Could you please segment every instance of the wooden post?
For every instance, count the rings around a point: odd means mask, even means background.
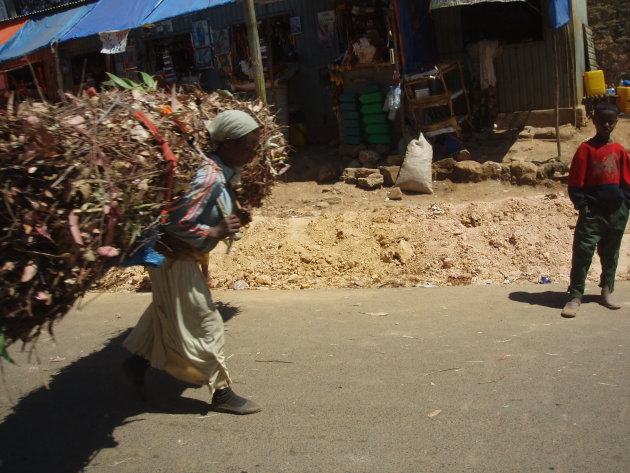
[[[277,106],[276,92],[274,84],[273,61],[272,38],[272,27],[269,15],[269,10],[268,3],[265,3],[266,38],[268,59],[268,64],[270,85],[271,97],[273,104]]]
[[[257,25],[257,21],[254,3],[254,0],[243,0],[243,4],[246,21],[252,66],[252,68],[254,75],[254,80],[258,97],[262,100],[264,104],[267,104],[265,81],[262,65],[262,60],[260,48],[260,43]]]
[[[559,129],[559,117],[560,95],[560,76],[559,65],[558,42],[558,37],[559,29],[552,29],[553,43],[553,51],[554,61],[555,69],[554,67],[555,83],[556,100],[555,109],[555,127],[557,146],[558,159],[562,158],[561,157],[561,143]]]
[[[28,65],[30,70],[33,77],[34,83],[42,103],[46,103],[46,99],[41,88],[34,68],[28,56],[25,56]]]
[[[55,66],[57,78],[57,92],[60,100],[62,101],[66,100],[64,92],[64,88],[63,77],[61,69],[59,53],[58,42],[56,42],[51,45],[52,52],[55,60]]]

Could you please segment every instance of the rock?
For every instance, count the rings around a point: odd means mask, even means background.
[[[390,151],[390,146],[389,146],[385,144],[376,144],[371,147],[373,150],[377,152],[380,156],[387,155]]]
[[[317,182],[321,183],[337,181],[339,177],[339,172],[337,166],[332,164],[327,164],[319,167],[318,173]]]
[[[496,180],[501,179],[503,168],[500,163],[498,163],[491,161],[489,161],[482,164],[482,173],[484,179],[494,179]]]
[[[442,180],[450,177],[453,172],[454,167],[457,162],[452,158],[444,158],[446,159],[439,160],[433,163],[433,172],[436,180]]]
[[[484,176],[481,164],[475,161],[468,161],[456,162],[453,170],[452,179],[457,182],[479,182],[483,180]]]
[[[387,186],[393,186],[395,183],[398,176],[400,170],[400,166],[381,166],[378,168],[384,179],[384,184]]]
[[[534,164],[529,162],[521,161],[513,161],[510,165],[510,170],[513,182],[519,185],[532,185],[536,184],[536,180],[538,171],[538,167]]]
[[[357,186],[367,189],[371,190],[380,188],[383,186],[384,180],[383,175],[379,173],[375,173],[365,177],[357,177]]]
[[[526,129],[528,134],[533,134],[533,138],[538,139],[556,139],[556,131],[555,127],[545,127],[539,128],[531,127],[528,127],[519,134],[519,139],[526,131]],[[559,126],[559,134],[561,140],[568,140],[572,138],[576,133],[576,129],[573,125],[569,124]]]
[[[398,247],[394,253],[394,257],[399,260],[403,264],[405,264],[411,260],[415,255],[415,253],[412,246],[409,242],[405,240],[400,240]]]
[[[269,286],[273,284],[272,276],[264,274],[256,275],[256,276],[254,280],[257,285],[265,286]]]
[[[332,196],[325,198],[324,201],[331,205],[340,204],[342,201],[341,197],[337,196]]]
[[[369,176],[373,174],[377,174],[380,175],[380,174],[377,170],[369,168],[359,168],[355,170],[355,174],[357,178],[364,178]]]
[[[501,180],[504,181],[510,181],[511,179],[511,170],[510,163],[501,163]]]
[[[357,168],[347,168],[343,170],[341,178],[345,183],[350,184],[356,184],[356,172]]]
[[[313,204],[313,208],[314,207],[322,209],[330,207],[330,204],[326,201],[323,201]]]
[[[364,144],[352,145],[347,144],[343,144],[339,146],[339,154],[343,157],[354,158],[358,157],[360,151],[361,151],[367,148]]]
[[[455,154],[455,159],[458,161],[462,161],[471,160],[471,154],[468,150],[464,149],[462,149]]]
[[[520,140],[533,140],[535,136],[536,130],[536,128],[531,126],[525,126],[521,132],[519,133],[518,138]]]
[[[363,166],[370,167],[375,166],[377,162],[381,160],[381,156],[378,152],[371,150],[363,150],[359,152],[358,159]]]
[[[353,159],[345,166],[348,168],[360,168],[361,166],[361,164],[359,160],[357,159]]]
[[[392,166],[401,166],[404,160],[404,156],[398,155],[391,155],[387,156],[386,161],[387,165]]]
[[[397,187],[395,187],[391,189],[391,190],[388,194],[388,198],[391,200],[402,200],[403,196],[402,190]]]
[[[366,168],[347,168],[343,170],[341,178],[345,183],[350,184],[356,184],[358,178],[365,178],[373,174],[377,174],[374,169]]]

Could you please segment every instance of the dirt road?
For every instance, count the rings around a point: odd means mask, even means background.
[[[602,308],[588,295],[579,318],[569,320],[558,317],[565,287],[558,285],[504,285],[428,288],[279,291],[214,291],[228,319],[226,352],[236,391],[262,402],[265,411],[246,418],[208,412],[208,390],[192,389],[152,370],[148,376],[149,402],[137,403],[119,367],[125,355],[120,343],[148,303],[146,294],[102,294],[80,311],[73,311],[56,327],[57,343],[44,336],[36,349],[41,365],[27,363],[25,354],[14,353],[19,366],[4,365],[0,435],[0,471],[15,473],[53,472],[206,473],[352,472],[415,473],[526,473],[555,472],[624,473],[630,470],[630,414],[629,379],[630,283],[620,283],[617,293],[625,306],[618,312]],[[40,385],[47,380],[50,391]]]

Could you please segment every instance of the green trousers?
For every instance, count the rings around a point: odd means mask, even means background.
[[[586,278],[596,249],[600,258],[602,269],[599,286],[601,287],[608,286],[611,292],[614,290],[615,277],[622,238],[624,234],[628,218],[628,207],[624,201],[617,209],[610,210],[594,208],[585,208],[580,211],[574,234],[572,262],[572,267],[570,275],[569,298],[581,298],[584,294]]]

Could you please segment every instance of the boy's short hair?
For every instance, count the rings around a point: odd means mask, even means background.
[[[613,112],[618,115],[619,113],[619,109],[616,104],[608,102],[601,102],[596,105],[594,112],[597,114],[605,111],[609,111]]]

